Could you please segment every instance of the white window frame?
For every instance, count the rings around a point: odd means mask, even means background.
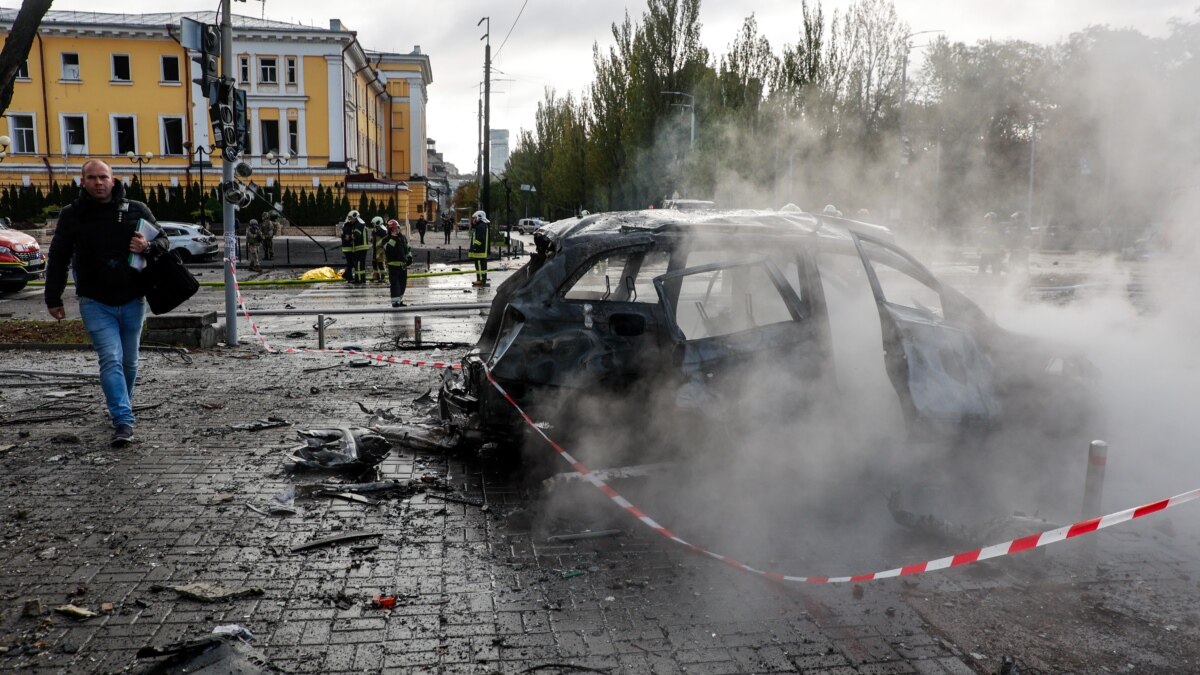
[[[132,59],[129,54],[113,53],[110,56],[110,82],[121,84],[132,84],[133,80],[132,75]],[[118,57],[125,57],[129,75],[128,79],[120,79],[117,77],[116,64]]]
[[[238,64],[239,68],[238,73],[238,77],[239,83],[248,84],[250,83],[250,56],[238,56]]]
[[[284,139],[284,129],[280,119],[258,119],[258,131],[260,146],[260,155],[273,150],[278,156],[284,154],[282,147]],[[263,125],[269,123],[275,123],[276,127],[276,133],[273,140],[276,147],[271,148],[267,142],[267,136],[264,131]]]
[[[34,155],[38,154],[37,142],[37,116],[35,112],[17,111],[10,110],[4,114],[8,124],[8,135],[13,139],[13,145],[7,150],[11,154],[27,154]],[[17,130],[12,119],[15,116],[29,117],[30,123],[29,130],[32,137],[32,149],[24,150],[17,150],[16,142],[18,137]]]
[[[187,150],[181,145],[179,153],[169,153],[167,143],[166,122],[169,120],[178,120],[180,125],[181,143],[187,142],[186,125],[186,120],[185,116],[179,115],[159,115],[160,156],[181,157],[187,156]]]
[[[60,81],[77,82],[82,81],[81,74],[82,76],[81,60],[78,53],[72,52],[60,52]],[[75,59],[75,63],[72,67],[67,64],[67,57],[72,55]],[[68,69],[74,67],[74,77],[68,77],[72,73]]]
[[[285,56],[285,84],[292,86],[298,85],[299,79],[299,64],[297,56]]]
[[[16,77],[16,81],[29,81],[30,79],[28,59],[25,59],[18,67]]]
[[[182,84],[183,74],[182,61],[178,55],[168,54],[162,54],[160,57],[160,83],[165,84]],[[176,71],[177,79],[173,80],[166,79],[165,64],[167,59],[173,59],[176,64]]]
[[[133,134],[134,136],[133,147],[134,154],[141,155],[138,130],[138,121],[136,113],[109,113],[110,129],[110,136],[113,156],[124,157],[125,153],[118,150],[117,119],[124,118],[129,118],[133,120]]]
[[[287,119],[287,144],[286,142],[288,153],[298,156],[300,151],[300,127],[298,119]],[[295,129],[293,133],[293,125]]]
[[[258,66],[258,84],[279,85],[279,59],[275,56],[260,56],[257,58]],[[273,79],[266,79],[265,74],[267,68],[270,68],[273,75]],[[269,60],[270,65],[266,64]]]
[[[87,127],[87,117],[86,113],[59,113],[60,142],[64,155],[79,156],[90,154]],[[77,149],[72,149],[68,147],[68,138],[66,122],[68,118],[83,120],[83,142],[81,147]]]

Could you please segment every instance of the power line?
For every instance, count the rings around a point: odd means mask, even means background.
[[[499,56],[499,55],[520,18],[529,0],[525,0],[522,7],[505,37],[493,58],[493,60]]]

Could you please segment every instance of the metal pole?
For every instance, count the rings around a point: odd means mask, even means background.
[[[236,310],[237,306],[235,287],[236,280],[234,262],[236,254],[230,256],[230,251],[237,251],[236,219],[234,205],[223,198],[223,223],[226,252],[224,275],[225,286],[226,344],[231,347],[238,345]],[[226,81],[233,82],[234,68],[233,40],[231,14],[231,1],[222,2],[221,29],[221,75]],[[225,159],[222,163],[222,184],[227,184],[234,179],[234,162]]]
[[[484,84],[483,119],[483,148],[481,177],[483,181],[481,199],[483,204],[482,208],[490,211],[490,72],[491,58],[490,35],[490,17],[485,17],[488,26],[486,34]]]
[[[414,338],[416,347],[419,348],[422,346],[422,320],[421,316],[414,316]]]
[[[1092,518],[1099,514],[1102,504],[1103,486],[1108,447],[1107,443],[1102,440],[1094,440],[1089,444],[1088,458],[1082,514],[1082,518]]]
[[[325,349],[326,340],[325,333],[325,316],[322,314],[318,314],[317,317],[318,345],[318,349]]]

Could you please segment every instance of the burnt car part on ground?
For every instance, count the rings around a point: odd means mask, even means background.
[[[1003,330],[963,294],[937,280],[927,268],[893,242],[888,229],[839,217],[803,213],[793,207],[775,211],[700,211],[654,210],[599,214],[559,221],[537,230],[532,259],[498,288],[481,339],[463,359],[461,372],[447,372],[439,397],[442,421],[469,441],[520,440],[524,424],[517,412],[488,382],[487,372],[536,420],[545,420],[563,434],[585,411],[581,401],[595,395],[607,397],[596,421],[639,428],[666,397],[677,426],[730,413],[759,419],[788,418],[829,397],[852,398],[852,374],[868,370],[895,393],[895,409],[916,439],[992,431],[1009,421],[1065,433],[1081,428],[1086,418],[1086,380],[1093,370],[1086,360],[1055,346]],[[749,378],[776,378],[784,388],[765,411],[742,399]]]

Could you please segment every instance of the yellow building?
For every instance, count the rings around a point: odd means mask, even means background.
[[[13,100],[0,123],[0,132],[12,139],[0,168],[0,185],[40,185],[77,180],[82,157],[104,158],[126,182],[138,175],[147,186],[198,182],[202,168],[206,187],[219,183],[221,153],[210,154],[212,134],[204,92],[191,81],[199,67],[179,42],[181,18],[217,24],[216,12],[125,14],[52,10],[46,14],[27,60],[15,84]],[[250,144],[242,158],[255,169],[252,180],[261,186],[299,189],[330,185],[356,200],[355,187],[409,196],[402,211],[414,219],[424,206],[426,92],[433,79],[429,59],[416,48],[409,54],[368,52],[353,33],[334,18],[327,29],[234,15],[234,77],[247,94]],[[0,8],[0,30],[6,38],[18,10]]]

